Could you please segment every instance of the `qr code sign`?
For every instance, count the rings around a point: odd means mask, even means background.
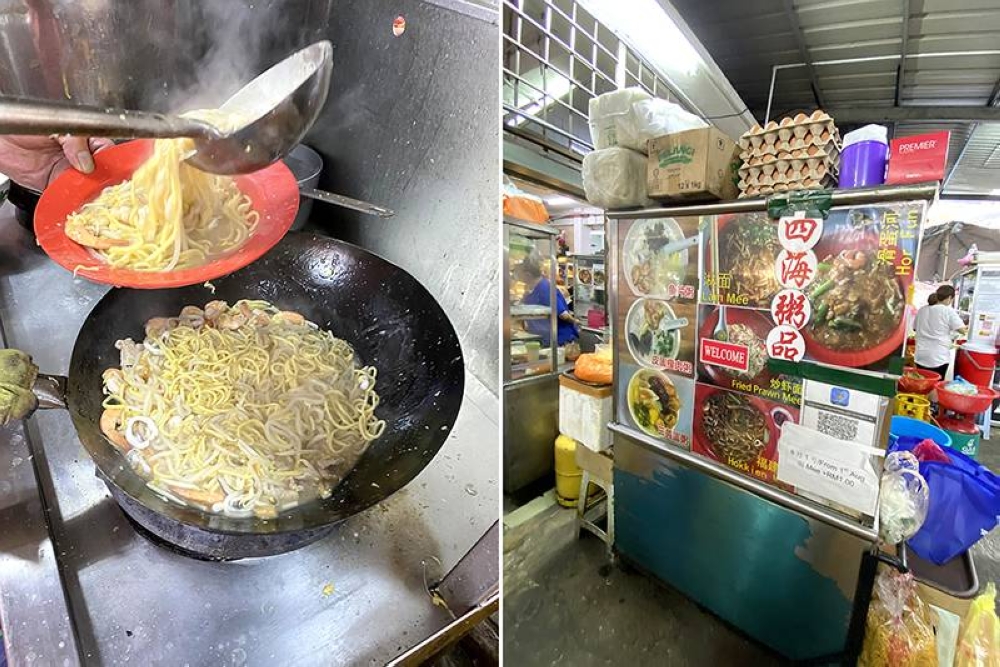
[[[839,415],[827,412],[818,412],[817,430],[822,433],[843,440],[852,441],[856,439],[858,434],[858,423],[856,420]]]

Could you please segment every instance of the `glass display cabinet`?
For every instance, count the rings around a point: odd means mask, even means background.
[[[556,277],[558,270],[556,255],[556,230],[546,226],[505,217],[503,225],[504,235],[503,293],[504,297],[503,357],[502,362],[504,386],[504,491],[512,494],[551,472],[553,464],[553,444],[558,432],[558,374],[561,352],[558,347],[556,310],[550,305],[556,303]]]

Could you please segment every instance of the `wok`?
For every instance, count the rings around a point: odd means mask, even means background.
[[[291,233],[259,261],[212,284],[167,290],[112,290],[105,295],[86,318],[76,341],[65,386],[65,401],[79,437],[116,499],[133,519],[164,539],[193,549],[185,532],[192,530],[214,543],[211,557],[234,558],[288,551],[323,535],[329,527],[385,499],[411,481],[434,458],[454,424],[462,401],[464,380],[463,354],[451,323],[429,292],[406,271],[375,255],[347,243],[310,234]],[[145,322],[154,316],[174,316],[189,303],[201,306],[216,298],[232,303],[242,298],[265,299],[283,309],[295,311],[353,345],[361,362],[378,368],[379,416],[387,422],[384,434],[370,445],[354,469],[326,500],[315,501],[281,513],[277,519],[235,518],[216,515],[168,501],[151,491],[100,431],[103,370],[120,364],[115,342],[125,337],[142,340]]]

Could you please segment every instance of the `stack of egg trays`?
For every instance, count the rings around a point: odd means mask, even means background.
[[[840,161],[840,136],[832,118],[820,109],[808,116],[802,113],[794,117],[787,117],[778,122],[772,121],[762,128],[757,124],[740,138],[742,166],[739,171],[740,198],[766,195],[800,189],[832,188],[836,182]]]

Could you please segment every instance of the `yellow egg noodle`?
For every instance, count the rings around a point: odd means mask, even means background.
[[[167,271],[192,267],[205,263],[209,258],[234,250],[246,242],[259,221],[259,213],[254,210],[250,198],[241,192],[232,177],[208,174],[184,162],[195,148],[191,139],[160,139],[155,141],[153,155],[135,171],[131,179],[104,189],[98,197],[67,217],[64,230],[69,238],[89,248],[112,267],[149,271]],[[239,124],[237,119],[217,111],[197,111],[185,115],[205,120],[225,131]]]
[[[121,367],[104,371],[105,399],[101,428],[153,490],[172,501],[231,516],[272,518],[279,512],[330,493],[353,468],[369,443],[380,436],[386,425],[373,414],[379,403],[375,367],[358,365],[351,345],[305,320],[300,314],[280,311],[266,301],[241,301],[231,306],[216,300],[201,308],[187,305],[177,318],[155,318],[147,323],[145,341],[120,340]]]

